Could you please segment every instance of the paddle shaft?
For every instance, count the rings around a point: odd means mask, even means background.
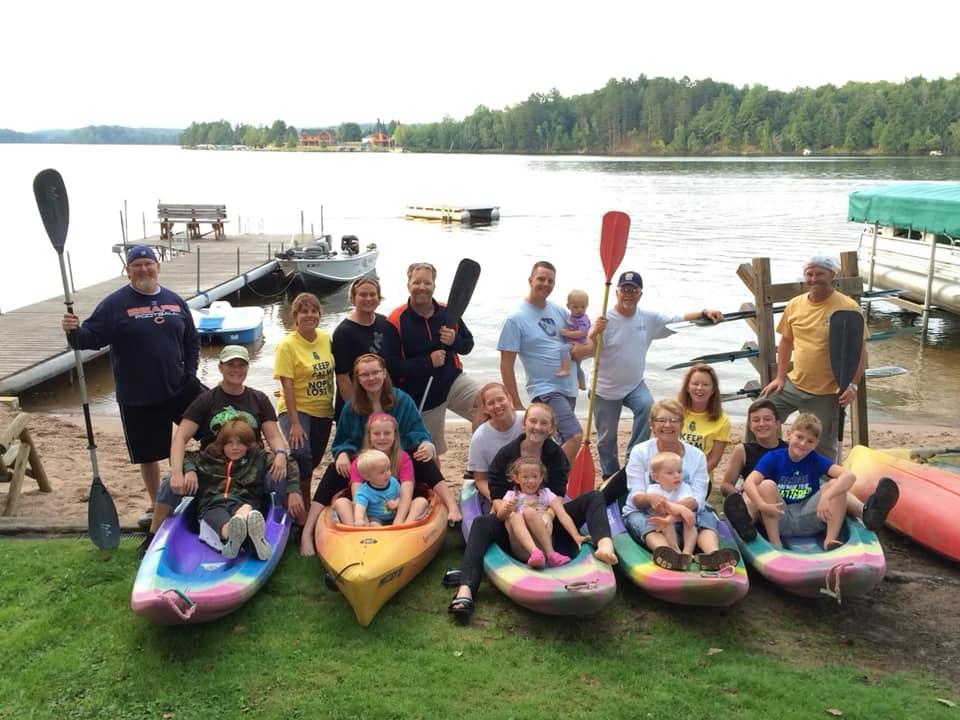
[[[88,444],[88,448],[95,482],[100,481],[100,477],[96,452],[96,446],[93,432],[81,352],[80,348],[74,348],[74,356],[83,413]],[[57,251],[64,292],[64,301],[68,314],[74,314],[73,304],[64,257],[62,248]]]

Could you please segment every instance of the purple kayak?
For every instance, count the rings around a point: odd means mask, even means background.
[[[271,505],[264,511],[266,539],[274,549],[270,558],[263,562],[244,548],[235,559],[227,560],[217,551],[199,539],[193,498],[187,497],[163,523],[149,547],[140,565],[133,588],[131,606],[134,612],[157,624],[166,625],[201,623],[217,619],[235,610],[252,597],[267,581],[283,554],[290,532],[291,518],[284,508]]]

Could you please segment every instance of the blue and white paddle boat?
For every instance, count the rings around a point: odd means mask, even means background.
[[[262,336],[264,308],[257,306],[234,307],[227,301],[218,300],[211,303],[209,307],[200,310],[190,309],[202,343],[235,344],[246,344],[254,342]]]

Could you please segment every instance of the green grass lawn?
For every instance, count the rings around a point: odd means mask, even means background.
[[[788,662],[755,650],[758,638],[744,638],[743,608],[725,610],[664,607],[621,580],[616,600],[597,618],[557,618],[535,615],[519,608],[484,583],[472,624],[460,627],[444,611],[453,591],[439,586],[444,567],[458,564],[463,543],[451,533],[441,554],[427,570],[382,610],[369,628],[358,627],[343,597],[324,588],[319,560],[299,557],[291,547],[263,591],[239,611],[210,625],[169,628],[154,627],[129,610],[129,597],[137,565],[136,540],[125,540],[114,554],[102,554],[88,540],[0,540],[0,718],[155,718],[159,720],[266,718],[514,718],[565,717],[690,719],[699,718],[817,718],[836,708],[847,718],[960,718],[960,710],[938,702],[936,698],[958,699],[943,679],[911,674],[887,674],[857,666],[856,646],[828,656],[830,664]],[[811,643],[831,643],[807,627]]]

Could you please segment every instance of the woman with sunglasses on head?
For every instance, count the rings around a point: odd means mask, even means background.
[[[375,413],[385,413],[396,419],[401,448],[410,455],[413,461],[415,481],[431,487],[448,509],[448,517],[452,523],[461,519],[459,507],[436,462],[436,450],[413,401],[404,391],[393,388],[384,359],[374,354],[363,354],[355,360],[353,368],[353,387],[352,398],[346,402],[338,420],[331,450],[335,460],[327,466],[314,495],[301,538],[301,554],[310,555],[315,553],[313,530],[323,507],[331,504],[335,495],[349,486],[350,464],[362,445],[367,419]]]
[[[397,363],[395,375],[398,387],[411,396],[421,410],[424,422],[440,456],[446,452],[445,429],[445,416],[448,408],[465,419],[471,421],[480,384],[463,371],[459,356],[469,354],[475,345],[473,337],[463,320],[450,327],[446,324],[447,314],[446,307],[434,299],[436,269],[431,263],[419,262],[410,265],[407,271],[408,302],[396,308],[389,316],[389,320],[397,329],[400,340],[401,356]]]

